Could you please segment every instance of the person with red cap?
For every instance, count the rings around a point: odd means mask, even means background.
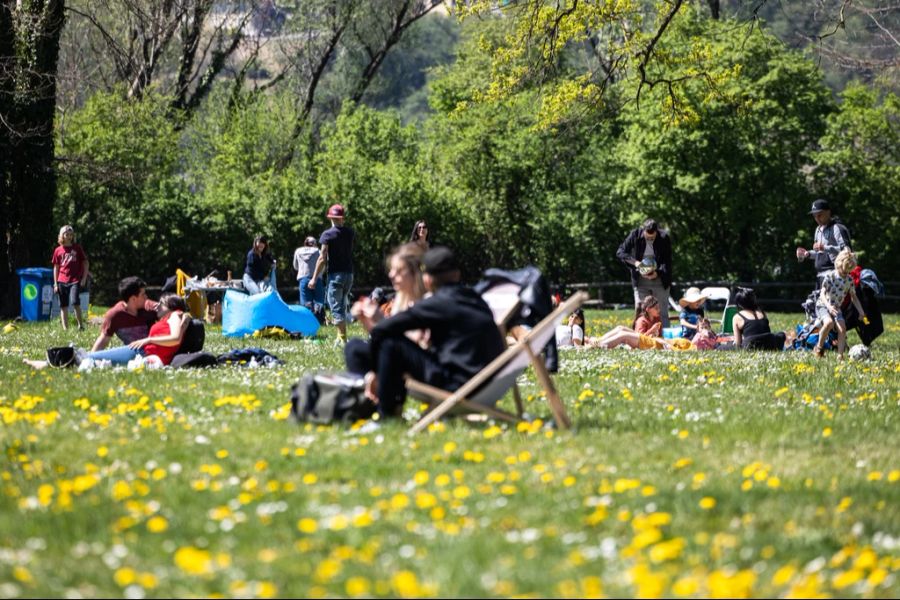
[[[339,204],[334,204],[329,209],[326,215],[332,226],[321,234],[319,241],[321,251],[314,272],[307,285],[310,290],[315,290],[318,279],[327,266],[328,275],[327,282],[326,300],[332,314],[332,319],[338,329],[338,340],[342,343],[346,342],[346,318],[349,305],[349,296],[353,281],[353,266],[352,257],[355,240],[355,231],[350,227],[345,225],[345,208]]]

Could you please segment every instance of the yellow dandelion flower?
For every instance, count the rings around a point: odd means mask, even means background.
[[[832,581],[832,586],[836,589],[841,590],[858,582],[864,577],[864,573],[857,569],[851,569],[836,574]]]
[[[699,503],[700,507],[705,510],[710,510],[716,506],[716,499],[712,497],[707,496],[702,498]]]
[[[317,565],[314,576],[317,582],[324,583],[331,581],[341,570],[341,563],[338,561],[330,558],[322,561]]]
[[[396,573],[391,580],[391,585],[398,595],[403,598],[413,598],[422,596],[422,588],[419,583],[415,574],[409,571],[404,570]]]
[[[773,586],[782,587],[791,581],[797,572],[796,566],[791,565],[785,565],[777,570],[773,575],[771,581]]]
[[[137,575],[137,582],[140,586],[146,590],[152,590],[158,586],[158,578],[153,574],[148,572],[144,572]]]
[[[318,524],[316,520],[306,517],[308,518],[302,518],[298,521],[297,526],[298,530],[303,533],[310,534],[315,533],[318,528]]]
[[[184,572],[189,575],[206,575],[212,573],[213,563],[211,554],[207,551],[190,546],[180,548],[175,552],[174,559],[175,565]]]
[[[118,568],[114,574],[113,578],[116,584],[121,587],[126,587],[137,581],[137,574],[134,569],[128,567]]]
[[[371,585],[368,579],[356,576],[348,579],[345,583],[345,590],[348,596],[355,597],[370,596]]]
[[[147,529],[152,533],[158,533],[166,531],[168,528],[168,521],[164,517],[160,516],[155,516],[147,521]]]

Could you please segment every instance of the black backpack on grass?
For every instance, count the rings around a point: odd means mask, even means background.
[[[183,354],[196,353],[202,351],[205,341],[205,327],[203,321],[199,319],[194,318],[188,323],[177,354]]]
[[[370,418],[376,410],[375,404],[366,398],[364,392],[364,383],[362,379],[346,373],[328,374],[306,374],[292,386],[291,395],[292,415],[300,422],[307,422],[323,424],[338,423],[351,424],[357,420]]]
[[[47,362],[53,367],[62,368],[74,365],[75,359],[75,348],[72,346],[65,346],[63,347],[58,347],[48,348],[46,352]]]

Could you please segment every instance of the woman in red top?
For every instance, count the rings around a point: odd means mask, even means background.
[[[68,328],[68,307],[73,305],[79,330],[84,330],[83,318],[79,298],[89,273],[89,263],[85,253],[81,246],[75,242],[74,228],[70,225],[65,225],[59,230],[58,241],[59,245],[54,251],[51,261],[53,266],[54,284],[54,292],[58,294],[59,299],[61,323],[64,330]]]
[[[163,365],[169,365],[180,347],[187,324],[190,320],[190,315],[186,313],[188,309],[184,298],[176,294],[166,294],[160,300],[158,311],[159,320],[151,326],[148,337],[134,341],[128,347],[142,352],[145,357],[158,356]]]

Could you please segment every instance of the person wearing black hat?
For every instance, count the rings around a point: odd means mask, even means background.
[[[833,216],[830,205],[827,200],[817,199],[812,204],[809,214],[813,215],[817,225],[814,235],[814,242],[811,251],[799,246],[796,250],[796,255],[799,261],[813,257],[817,275],[816,290],[820,289],[825,275],[834,269],[834,260],[841,251],[845,249],[851,250],[850,235],[848,229],[838,218]]]
[[[380,321],[371,329],[370,360],[366,376],[368,396],[378,404],[378,412],[385,417],[400,415],[406,394],[404,375],[408,374],[417,380],[450,391],[456,390],[504,351],[505,345],[488,306],[476,292],[460,284],[461,272],[453,254],[447,247],[434,247],[422,257],[424,286],[434,295],[417,302],[407,310]],[[426,351],[407,337],[405,331],[430,330],[430,348]],[[358,365],[351,365],[348,360],[348,369],[352,372],[361,370]]]

